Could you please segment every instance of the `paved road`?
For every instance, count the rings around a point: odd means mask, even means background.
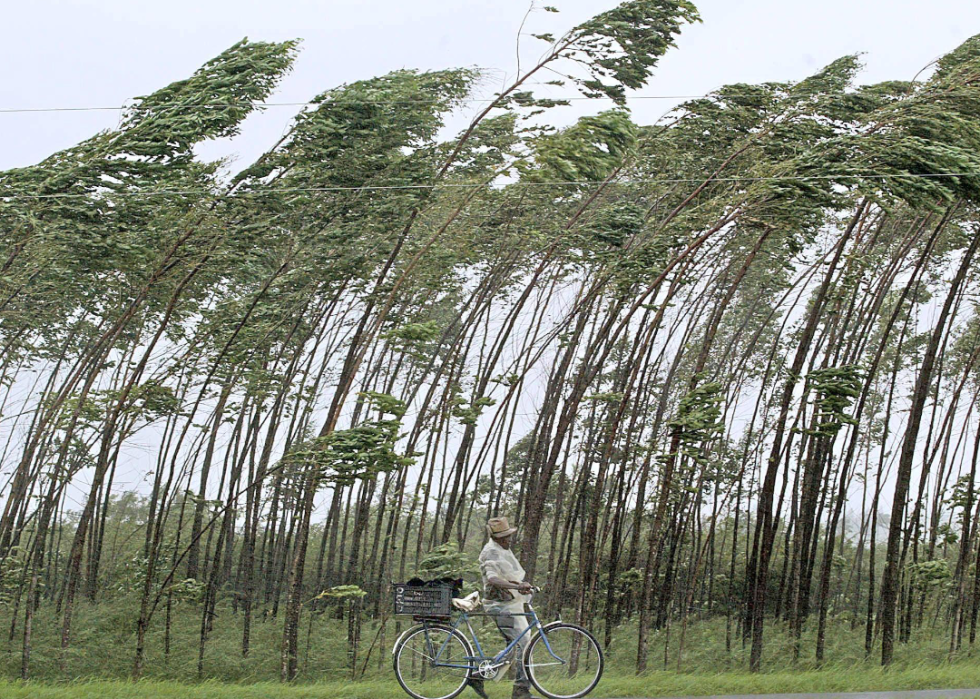
[[[701,699],[952,699],[980,697],[980,688],[970,689],[892,691],[837,693],[796,693],[741,695],[717,695],[697,698]],[[675,697],[670,699],[692,699],[688,697]]]

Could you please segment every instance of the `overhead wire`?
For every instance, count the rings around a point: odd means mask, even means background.
[[[312,107],[326,104],[327,100],[326,101],[270,102],[260,104],[224,102],[200,103],[184,103],[146,107],[139,104],[116,106],[22,107],[0,108],[0,114],[33,113],[59,113],[105,111],[121,111],[137,109],[153,112],[188,109],[245,107],[254,106],[261,110],[267,107]],[[255,189],[236,192],[235,196],[259,196],[267,194],[402,190],[465,188],[485,186],[485,184],[437,183],[430,184],[294,187]],[[123,197],[134,197],[208,195],[222,197],[223,193],[204,189],[184,190],[167,189],[132,191],[113,191],[107,186],[103,191],[79,193],[66,192],[43,194],[0,194],[0,200],[92,198],[102,195],[106,198]],[[766,177],[727,177],[711,178],[712,182],[802,181],[810,180],[971,177],[980,176],[980,172],[960,172],[956,173],[855,174],[770,176]],[[616,98],[601,95],[554,97],[536,97],[532,99],[557,102],[570,101],[610,101],[659,100],[745,97],[761,97],[760,93],[713,93],[682,95],[633,95]],[[492,186],[582,186],[611,184],[603,181],[553,181],[500,183]],[[612,184],[669,184],[702,183],[705,178],[662,178],[658,179],[618,180]],[[345,101],[367,104],[430,104],[432,100],[349,100]],[[501,98],[497,96],[490,98],[464,98],[454,101],[460,103],[489,103]]]
[[[685,184],[711,182],[725,183],[779,181],[870,180],[930,178],[980,177],[980,171],[975,172],[867,174],[863,173],[838,173],[830,175],[801,175],[742,177],[629,179],[619,180],[520,181],[494,184],[478,183],[444,183],[422,184],[261,188],[234,192],[233,197],[273,194],[334,192],[447,189],[470,189],[487,186],[496,188],[513,187],[566,186],[661,184]],[[102,195],[106,198],[116,197],[209,195],[217,197],[229,196],[222,192],[200,189],[169,189],[134,191],[113,191],[107,186],[103,191],[79,193],[66,192],[43,194],[16,193],[12,194],[0,194],[0,201],[36,199],[92,198]]]
[[[177,103],[168,105],[146,106],[139,103],[124,105],[57,106],[49,107],[0,107],[0,114],[108,111],[124,111],[132,109],[140,109],[150,112],[212,108],[251,107],[262,109],[269,107],[313,107],[329,104],[329,99],[318,101],[291,101],[254,103],[248,102],[225,102]],[[707,93],[693,94],[626,95],[620,97],[613,97],[605,95],[536,96],[527,98],[528,106],[534,106],[533,101],[557,102],[569,102],[608,101],[623,102],[651,100],[685,100],[715,98],[757,98],[766,96],[765,92],[730,92],[715,91]],[[349,103],[391,105],[431,104],[433,99],[357,99],[344,95],[343,101]],[[466,97],[447,101],[454,103],[491,103],[502,98],[498,95],[491,97]],[[807,92],[792,92],[793,96],[803,97],[817,95],[840,98],[860,95],[856,92],[837,95],[825,95],[820,89]],[[522,98],[511,95],[504,97],[520,105]]]
[[[91,111],[122,111],[139,107],[141,105],[126,105],[120,106],[18,107],[0,108],[0,114],[5,113],[82,112]],[[162,105],[154,107],[143,107],[148,111],[163,111],[185,109],[210,108],[243,107],[253,106],[252,103],[214,102],[212,103],[186,103],[171,105]],[[623,100],[645,100],[694,99],[708,97],[712,95],[640,95],[619,98]],[[614,98],[606,96],[570,96],[566,97],[536,97],[532,99],[558,102],[567,101],[613,101]],[[431,104],[432,100],[417,99],[413,100],[362,100],[345,98],[344,101],[365,104]],[[259,103],[254,106],[258,108],[273,107],[299,107],[318,106],[329,102],[325,100],[321,102],[306,101],[302,102],[275,102]],[[501,98],[493,97],[491,98],[463,98],[450,101],[461,103],[491,103]]]
[[[711,94],[699,95],[640,95],[617,98],[602,96],[535,97],[530,99],[538,101],[562,102],[567,101],[614,101],[696,99],[716,96]],[[36,107],[22,107],[0,108],[0,113],[84,112],[89,111],[122,111],[139,107],[141,105],[127,105],[123,106]],[[242,107],[253,106],[249,103],[185,103],[144,108],[148,111],[163,111],[184,109]],[[365,104],[431,104],[432,100],[417,99],[413,100],[353,100],[345,98],[344,101]],[[254,105],[259,108],[272,107],[303,107],[327,104],[327,100],[320,102],[277,102],[261,103]],[[491,103],[501,98],[494,98],[463,98],[450,101],[461,103]],[[727,94],[724,96],[743,97],[760,96],[756,94],[744,93],[744,95],[734,94]]]

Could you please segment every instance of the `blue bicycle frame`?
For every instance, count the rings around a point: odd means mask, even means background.
[[[530,611],[523,613],[511,613],[511,616],[523,616],[528,618],[529,623],[522,633],[497,654],[491,658],[485,655],[475,631],[470,621],[471,616],[498,616],[490,613],[469,614],[461,611],[452,625],[452,629],[465,636],[460,630],[460,626],[465,623],[476,651],[478,655],[465,657],[469,664],[448,663],[438,662],[445,649],[453,635],[448,635],[437,652],[435,652],[431,640],[426,633],[426,639],[433,666],[461,669],[476,671],[480,669],[477,663],[488,660],[497,665],[502,664],[504,658],[520,643],[522,639],[534,629],[538,629],[541,633],[542,639],[550,655],[563,665],[567,662],[555,654],[548,641],[547,634],[542,632],[544,628],[533,609],[529,607]],[[428,626],[429,621],[423,621],[423,626]]]

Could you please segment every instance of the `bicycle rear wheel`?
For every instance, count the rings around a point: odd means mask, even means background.
[[[543,627],[529,644],[523,659],[525,671],[532,684],[543,694],[551,699],[576,699],[584,696],[595,688],[601,677],[604,665],[604,659],[598,643],[591,633],[578,625],[556,622]]]
[[[472,654],[468,641],[461,633],[447,626],[435,625],[424,625],[410,630],[403,635],[394,650],[393,664],[397,680],[403,689],[415,699],[452,699],[464,690],[469,673],[469,658]]]

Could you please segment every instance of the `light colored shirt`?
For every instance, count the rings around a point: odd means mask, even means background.
[[[526,573],[512,550],[503,548],[492,537],[480,552],[479,561],[484,590],[484,596],[486,600],[511,601],[522,605],[529,600],[528,596],[520,593],[516,590],[502,590],[490,584],[489,578],[494,577],[511,582],[519,583],[524,581]],[[510,600],[506,597],[508,593],[513,596]]]

